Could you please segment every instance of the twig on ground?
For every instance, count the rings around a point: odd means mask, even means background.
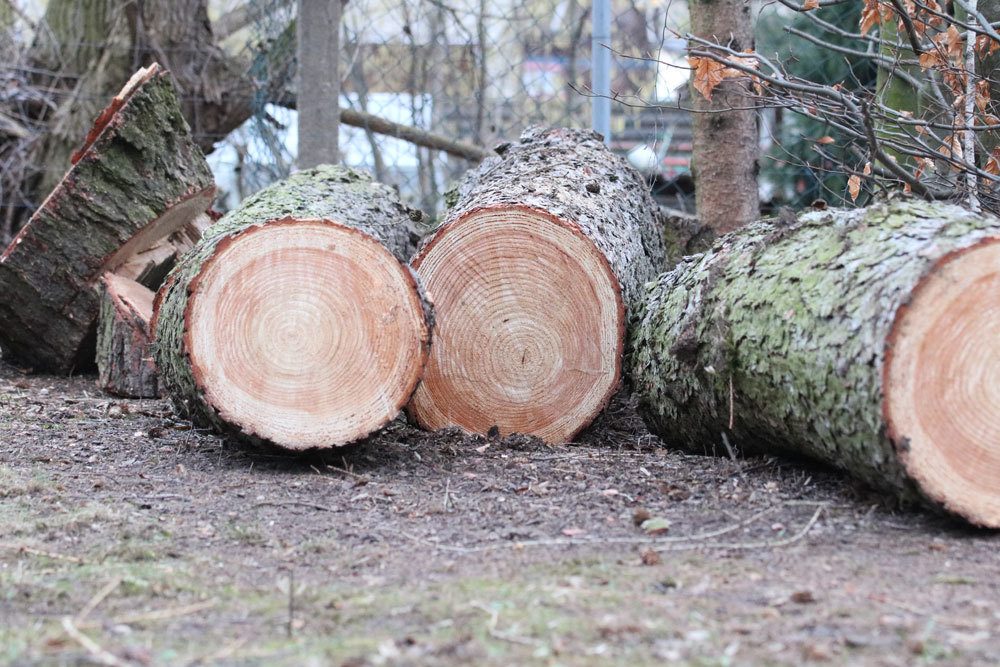
[[[10,544],[6,543],[0,543],[0,549],[8,550],[26,554],[44,557],[56,560],[60,560],[80,564],[85,563],[85,560],[74,556],[69,556],[48,551],[37,549],[23,545]]]
[[[705,540],[733,532],[753,523],[762,517],[775,511],[778,507],[772,507],[755,514],[744,521],[728,525],[722,528],[693,535],[666,537],[615,537],[599,539],[546,539],[522,541],[505,541],[470,547],[440,544],[405,532],[399,533],[411,540],[421,542],[442,550],[463,553],[477,553],[507,548],[523,548],[541,546],[576,546],[622,544],[636,544],[647,545],[654,548],[660,545],[675,545],[672,550],[679,550],[703,547],[718,548],[739,548],[741,547],[715,543],[704,543]],[[776,541],[774,546],[783,546]],[[814,519],[808,527],[815,523]]]
[[[103,665],[107,665],[115,667],[124,667],[128,664],[123,661],[102,647],[93,640],[78,630],[74,624],[71,618],[67,616],[62,619],[62,626],[67,635],[83,647],[89,653],[93,660]]]
[[[116,625],[127,625],[153,622],[172,619],[197,613],[211,608],[219,604],[217,599],[213,598],[208,600],[192,604],[126,615],[114,618],[112,622]]]
[[[75,620],[76,623],[82,623],[91,612],[120,585],[122,578],[120,575],[114,577],[101,588],[76,615]]]
[[[257,508],[270,506],[274,507],[291,506],[296,506],[309,508],[324,511],[333,512],[337,511],[333,508],[328,506],[310,502],[300,501],[262,501],[250,506],[255,509]]]

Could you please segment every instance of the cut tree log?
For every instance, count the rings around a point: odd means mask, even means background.
[[[215,192],[212,174],[201,152],[192,141],[167,72],[155,65],[138,71],[95,122],[82,148],[76,153],[72,167],[0,257],[0,347],[3,353],[37,369],[64,373],[92,365],[95,323],[100,305],[96,285],[101,276],[195,219],[209,207]]]
[[[595,133],[563,129],[529,128],[517,143],[504,145],[462,181],[452,198],[454,206],[444,223],[411,262],[435,303],[435,342],[425,376],[407,410],[419,424],[431,430],[454,425],[471,432],[486,433],[495,425],[503,435],[515,432],[533,435],[553,443],[568,442],[598,415],[619,387],[627,316],[641,296],[643,283],[653,279],[663,262],[663,238],[654,215],[655,206],[641,177],[624,161],[610,152]]]
[[[862,210],[811,212],[789,222],[762,222],[720,239],[710,252],[690,258],[656,281],[632,338],[631,372],[643,419],[667,443],[692,450],[725,452],[729,442],[749,452],[782,452],[812,457],[840,468],[874,486],[892,490],[905,500],[918,497],[981,526],[1000,527],[1000,264],[1000,220],[942,204],[902,200]]]
[[[374,433],[398,415],[420,380],[430,347],[430,308],[405,261],[414,248],[409,221],[420,215],[405,208],[391,188],[372,181],[369,175],[345,168],[322,166],[299,173],[258,193],[210,228],[199,244],[171,272],[157,296],[154,318],[157,366],[161,382],[181,412],[199,424],[255,442],[259,441],[292,450],[333,447],[350,443]]]
[[[152,316],[154,294],[150,289],[131,279],[109,273],[101,281],[102,294],[96,344],[96,358],[98,370],[98,385],[105,391],[114,395],[127,398],[158,398],[160,394],[151,345],[150,321]]]

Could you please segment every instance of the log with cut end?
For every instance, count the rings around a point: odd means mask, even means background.
[[[96,353],[99,386],[108,393],[127,398],[158,398],[160,394],[151,345],[150,321],[152,316],[154,293],[143,285],[128,278],[108,273],[101,280],[102,292],[97,334]]]
[[[497,148],[498,155],[485,161],[458,186],[453,207],[443,225],[411,261],[435,303],[435,341],[425,376],[408,409],[413,419],[430,430],[454,425],[471,432],[486,433],[495,425],[503,436],[515,432],[533,435],[552,443],[568,442],[600,413],[619,386],[627,317],[641,295],[642,284],[654,278],[663,261],[663,240],[654,215],[655,207],[640,176],[624,161],[610,152],[595,133],[572,130],[532,128],[525,132],[518,143]]]
[[[81,150],[76,153],[72,167],[0,257],[0,349],[4,355],[39,370],[66,372],[93,364],[94,327],[99,308],[98,281],[105,272],[114,270],[135,254],[145,250],[202,214],[210,205],[215,189],[212,174],[199,148],[193,143],[168,74],[155,65],[137,72],[96,121]]]
[[[429,307],[405,261],[411,252],[410,212],[388,186],[373,182],[367,174],[340,167],[323,166],[301,172],[256,194],[213,226],[199,244],[178,263],[158,293],[155,313],[156,361],[163,386],[185,416],[222,432],[295,450],[340,446],[368,436],[396,417],[413,392],[423,372],[430,344]]]
[[[905,499],[918,496],[977,525],[1000,527],[1000,280],[1000,221],[948,205],[903,201],[858,210],[809,213],[790,223],[758,223],[719,240],[710,252],[693,257],[659,278],[651,291],[641,323],[634,329],[631,371],[643,418],[667,443],[693,450],[726,452],[721,434],[751,452],[785,452],[812,457],[841,468],[872,485],[893,490]]]

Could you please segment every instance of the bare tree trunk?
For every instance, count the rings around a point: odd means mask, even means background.
[[[707,100],[697,91],[692,92],[692,106],[695,110],[693,134],[693,168],[696,184],[696,204],[700,220],[720,233],[732,231],[758,218],[759,200],[757,181],[759,148],[756,115],[753,110],[746,110],[752,103],[747,94],[747,82],[742,79],[725,80],[714,89],[711,100]],[[721,44],[739,52],[755,47],[750,4],[747,0],[691,0],[690,5],[692,32],[695,36]]]
[[[339,106],[340,88],[339,65],[339,29],[342,11],[341,0],[299,0],[297,21],[299,82],[297,103],[298,113],[298,167],[307,168],[326,163],[337,163],[339,159]]]

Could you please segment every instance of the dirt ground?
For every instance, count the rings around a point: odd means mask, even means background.
[[[173,418],[167,402],[113,400],[95,391],[93,379],[27,376],[0,364],[0,662],[7,664],[249,665],[518,664],[865,665],[998,664],[1000,655],[1000,534],[971,529],[919,510],[900,510],[831,471],[772,459],[704,458],[663,450],[625,403],[619,403],[574,446],[548,447],[523,438],[473,439],[454,433],[427,435],[400,423],[375,441],[321,457],[295,458],[242,450]]]

